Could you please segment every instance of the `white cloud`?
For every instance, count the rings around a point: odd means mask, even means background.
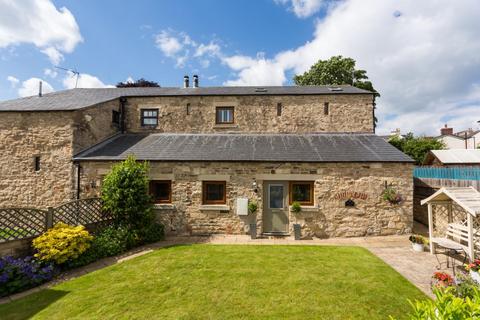
[[[61,62],[64,58],[63,54],[55,48],[53,47],[48,47],[40,51],[45,54],[49,57],[49,58],[52,64],[57,65]]]
[[[202,43],[197,47],[195,52],[194,57],[200,57],[206,55],[212,56],[216,56],[220,55],[220,53],[221,49],[219,45],[213,42],[210,42],[210,43],[206,45]]]
[[[171,36],[168,31],[165,30],[156,35],[155,40],[156,46],[168,57],[173,57],[183,48],[183,44],[181,43],[179,39],[174,36]]]
[[[51,62],[55,64],[59,62],[63,57],[62,53],[68,53],[72,52],[77,44],[83,40],[74,16],[67,8],[63,7],[58,10],[50,0],[28,0],[20,1],[0,0],[0,48],[3,48],[24,43],[32,43],[48,56]]]
[[[290,10],[294,12],[297,17],[302,18],[306,18],[318,12],[321,8],[325,1],[323,0],[273,0],[278,4],[284,5],[288,5]]]
[[[197,63],[203,68],[208,68],[212,62],[208,58],[222,58],[221,47],[217,40],[213,40],[206,44],[204,43],[198,43],[191,38],[186,32],[177,32],[171,29],[166,29],[155,35],[155,43],[158,49],[160,49],[165,56],[173,59],[176,61],[175,66],[178,68],[184,68],[189,63],[193,61]]]
[[[83,73],[79,75],[78,80],[77,87],[76,84],[77,80],[77,76],[72,74],[73,73],[68,73],[63,80],[63,84],[66,89],[72,89],[76,87],[79,88],[102,88],[115,87],[112,85],[108,85],[104,83],[96,77],[89,74],[85,74]]]
[[[342,55],[354,58],[357,62],[357,68],[366,69],[375,87],[383,95],[378,100],[379,133],[385,133],[397,127],[419,133],[435,134],[446,116],[452,122],[472,123],[480,119],[478,111],[476,116],[462,111],[471,108],[464,105],[480,105],[480,98],[474,94],[480,81],[479,71],[480,67],[480,39],[477,32],[480,28],[480,19],[476,16],[480,9],[480,2],[473,0],[439,2],[434,0],[426,1],[405,0],[401,2],[373,0],[348,0],[340,3],[329,9],[327,16],[317,22],[313,39],[298,48],[281,52],[271,58],[259,57],[254,58],[238,55],[222,59],[224,63],[238,73],[236,78],[224,84],[262,85],[286,83],[286,73],[302,73],[319,59],[327,59],[334,55]],[[432,116],[422,118],[423,114]]]
[[[23,81],[21,86],[18,90],[18,95],[21,97],[25,97],[29,96],[38,95],[39,91],[39,84],[41,80],[42,82],[42,93],[44,94],[49,93],[54,91],[53,87],[47,82],[39,78],[34,77],[30,78],[30,79]]]
[[[17,87],[15,86],[19,83],[19,79],[15,78],[17,77],[12,76],[8,76],[7,79],[7,81],[9,81],[11,85],[12,88]]]
[[[49,77],[52,78],[56,78],[58,74],[54,69],[53,69],[48,68],[44,69],[44,75]]]

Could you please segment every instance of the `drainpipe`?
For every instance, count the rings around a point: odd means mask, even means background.
[[[127,100],[125,97],[121,97],[120,100],[120,131],[122,134],[125,133],[125,107]]]
[[[76,175],[77,173],[76,182],[77,183],[76,190],[76,199],[78,200],[80,199],[81,187],[81,183],[80,179],[81,175],[81,167],[79,162],[75,163],[76,169]]]

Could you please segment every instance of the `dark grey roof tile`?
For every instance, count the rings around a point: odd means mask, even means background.
[[[341,88],[341,91],[332,91],[330,86],[278,86],[262,87],[266,91],[257,91],[258,87],[225,87],[174,88],[163,87],[131,88],[83,88],[73,89],[44,94],[42,97],[34,96],[0,102],[0,111],[61,111],[76,110],[122,97],[174,96],[224,96],[259,95],[267,96],[270,95],[305,95],[344,94],[372,94],[374,93],[351,86],[335,86]]]
[[[373,134],[344,133],[318,134],[175,134],[168,134],[161,133],[148,135],[140,134],[131,134],[119,135],[104,143],[78,154],[74,160],[123,160],[130,154],[134,154],[139,160],[162,161],[271,161],[294,162],[412,162],[413,160],[388,143],[380,137]]]

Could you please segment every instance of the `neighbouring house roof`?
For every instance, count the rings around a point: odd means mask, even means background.
[[[429,197],[421,201],[422,205],[426,204],[430,202],[441,201],[448,201],[450,200],[455,202],[468,212],[474,216],[480,216],[480,194],[477,190],[472,187],[442,187],[442,188]]]
[[[465,136],[468,139],[474,136],[478,133],[480,132],[480,130],[463,130],[465,131],[461,131],[454,133],[454,135],[459,137],[465,139]]]
[[[424,164],[431,164],[435,158],[443,164],[480,164],[480,149],[450,149],[446,150],[431,150],[427,155],[425,159]]]
[[[239,87],[200,87],[196,88],[152,87],[116,88],[80,88],[61,91],[45,94],[41,97],[35,96],[0,102],[0,111],[61,111],[76,110],[122,97],[142,97],[165,96],[235,96],[258,95],[262,96],[277,95],[315,95],[348,94],[373,94],[372,92],[347,85],[340,86],[297,86]]]
[[[116,136],[75,156],[73,160],[123,160],[130,154],[134,154],[139,160],[164,161],[212,161],[299,162],[414,162],[411,158],[398,150],[380,137],[373,134],[345,133],[299,134],[184,134],[157,133],[149,135],[141,134],[125,134]]]

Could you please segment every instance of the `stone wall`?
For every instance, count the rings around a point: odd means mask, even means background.
[[[73,168],[71,159],[72,155],[72,112],[1,112],[0,117],[0,175],[0,206],[44,207],[63,202],[73,196],[72,184]],[[35,156],[40,156],[40,170],[35,172]]]
[[[119,125],[117,125],[112,123],[112,110],[119,111],[119,99],[111,101],[83,109],[74,112],[74,129],[73,133],[74,135],[73,152],[75,154],[104,140],[119,132]]]
[[[373,132],[373,101],[371,95],[311,95],[307,96],[229,96],[179,97],[152,97],[128,98],[127,108],[127,130],[131,132],[185,132],[189,133],[236,132],[300,133],[309,132]],[[231,125],[215,125],[215,108],[221,106],[234,106],[235,123]],[[154,129],[141,127],[140,112],[142,108],[159,108],[159,117],[158,126]],[[329,115],[324,115],[324,102],[329,102]],[[282,111],[280,116],[277,115],[277,103],[282,103]],[[190,104],[190,111],[187,115],[187,104]]]
[[[327,164],[317,163],[236,163],[204,162],[182,163],[151,162],[150,176],[151,180],[172,180],[172,204],[159,206],[156,210],[158,219],[166,225],[167,232],[177,234],[211,234],[215,233],[236,234],[247,234],[250,223],[257,222],[258,232],[262,232],[262,207],[263,181],[272,180],[295,181],[315,181],[315,204],[311,207],[304,207],[300,214],[289,213],[290,227],[292,232],[293,223],[301,224],[303,237],[343,237],[402,234],[411,232],[413,218],[412,207],[413,190],[412,173],[413,165],[394,163],[390,164],[332,163]],[[202,180],[225,180],[227,187],[227,207],[216,210],[201,204],[202,194]],[[82,198],[97,195],[100,188],[92,189],[91,181],[101,182],[101,177],[107,173],[112,164],[107,162],[82,162]],[[256,215],[236,216],[235,199],[238,197],[246,197],[258,203],[259,210]],[[386,182],[395,188],[405,200],[400,205],[391,205],[380,198]],[[362,192],[366,194],[366,199],[354,198],[355,207],[345,207],[346,198],[342,197],[343,192]],[[258,185],[258,193],[251,188],[254,177]]]

